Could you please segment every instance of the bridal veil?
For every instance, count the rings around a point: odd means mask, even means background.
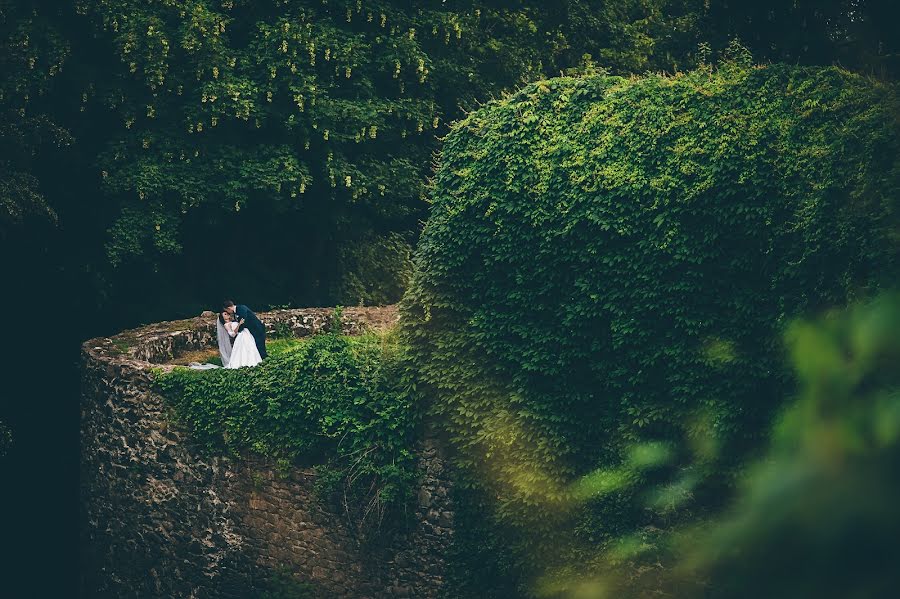
[[[217,337],[218,345],[222,360],[222,365],[227,368],[230,360],[232,348],[231,344],[230,337],[223,324],[220,317],[216,317],[217,329]]]

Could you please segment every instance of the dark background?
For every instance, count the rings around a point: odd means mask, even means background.
[[[2,352],[4,396],[0,416],[13,431],[13,442],[7,455],[0,460],[0,511],[4,516],[4,546],[8,553],[3,560],[3,587],[10,597],[24,596],[51,597],[75,596],[78,583],[78,464],[79,454],[78,421],[79,339],[115,325],[96,321],[98,316],[89,304],[80,283],[62,274],[53,254],[34,252],[27,259],[4,252],[6,275],[2,303],[4,340]]]

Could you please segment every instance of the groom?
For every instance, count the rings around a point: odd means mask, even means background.
[[[241,329],[247,328],[253,336],[261,358],[265,359],[267,355],[265,343],[265,327],[255,314],[245,305],[237,305],[231,300],[227,300],[223,302],[223,310],[233,315],[236,315]]]

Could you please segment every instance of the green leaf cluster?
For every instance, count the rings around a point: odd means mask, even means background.
[[[56,224],[57,213],[42,193],[39,179],[32,171],[31,162],[40,149],[45,146],[66,147],[74,141],[69,131],[58,123],[57,115],[43,109],[40,101],[50,91],[69,57],[70,49],[67,42],[46,18],[10,0],[0,0],[0,79],[0,240],[15,227],[21,227],[31,216],[40,222]]]
[[[394,336],[369,335],[351,338],[328,332],[274,354],[257,367],[232,370],[195,371],[181,368],[155,378],[155,387],[166,397],[174,409],[175,417],[188,427],[192,439],[208,451],[263,455],[286,467],[292,464],[315,465],[319,472],[320,491],[337,502],[362,539],[377,531],[386,515],[396,515],[411,497],[413,481],[416,477],[413,453],[419,416],[412,401],[409,379],[401,367],[403,353]]]
[[[107,251],[114,264],[135,256],[180,253],[183,215],[213,211],[236,212],[245,207],[266,205],[277,213],[326,211],[333,227],[363,220],[371,227],[421,215],[429,161],[445,122],[486,96],[544,73],[541,57],[548,53],[550,62],[561,58],[568,22],[553,11],[530,6],[511,10],[480,2],[428,3],[412,11],[406,2],[347,0],[311,1],[247,0],[148,3],[130,0],[79,3],[80,18],[112,47],[118,62],[86,92],[84,102],[111,113],[119,123],[98,160],[104,190],[122,209],[109,231]],[[618,32],[602,39],[611,48],[607,63],[638,68],[646,64],[651,44],[632,31],[650,27],[639,15],[658,11],[631,2],[635,14],[605,10],[590,26]],[[558,29],[553,36],[542,34],[545,27]]]
[[[770,420],[795,385],[781,346],[782,326],[795,316],[862,297],[897,278],[897,199],[900,195],[900,137],[897,88],[834,68],[752,66],[735,61],[674,76],[560,78],[533,83],[466,116],[446,137],[432,192],[432,212],[417,249],[415,275],[401,311],[420,387],[457,448],[456,462],[485,508],[490,508],[498,541],[513,557],[499,558],[475,552],[473,560],[504,560],[521,581],[534,554],[574,563],[559,547],[572,547],[565,533],[588,545],[608,542],[640,527],[664,525],[723,496],[733,472],[764,439]],[[658,502],[678,509],[645,510],[641,497],[649,483],[674,479],[672,493]]]

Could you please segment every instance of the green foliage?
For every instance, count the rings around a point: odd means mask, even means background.
[[[121,123],[99,160],[105,191],[120,202],[123,210],[111,228],[107,250],[114,264],[133,256],[181,252],[180,229],[184,214],[211,210],[233,212],[264,205],[278,213],[302,212],[312,215],[327,201],[329,229],[344,228],[358,218],[390,223],[420,215],[429,155],[437,145],[433,133],[463,106],[541,73],[540,57],[549,49],[540,32],[543,21],[556,21],[552,11],[524,10],[509,12],[475,2],[452,8],[438,3],[411,12],[406,2],[318,1],[215,2],[203,0],[190,4],[120,1],[83,3],[81,13],[109,41],[121,65],[89,92],[87,100],[115,113]],[[632,29],[647,28],[638,18],[608,9],[592,26],[629,33],[608,38],[610,62],[633,68],[645,66],[651,44]]]
[[[795,322],[785,335],[800,384],[798,401],[789,407],[774,429],[770,451],[744,478],[736,505],[696,540],[680,574],[709,579],[717,597],[857,597],[874,599],[891,595],[900,580],[894,564],[900,559],[896,539],[900,531],[900,519],[896,509],[900,496],[900,374],[900,295],[893,293],[813,321]]]
[[[8,161],[10,177],[0,177],[0,205],[21,242],[34,243],[37,219],[22,219],[30,214],[56,215],[65,226],[39,238],[83,285],[87,305],[103,303],[104,319],[121,312],[126,327],[138,319],[163,320],[160,298],[180,297],[182,313],[193,313],[224,293],[217,269],[197,269],[194,265],[221,260],[221,240],[240,238],[246,250],[230,260],[240,273],[228,290],[256,307],[268,304],[318,305],[380,303],[397,299],[408,275],[406,256],[428,208],[424,199],[432,158],[450,122],[484,101],[526,81],[594,63],[615,72],[671,67],[654,59],[655,30],[671,35],[664,8],[671,0],[625,0],[615,3],[569,0],[549,4],[535,0],[507,4],[473,0],[412,4],[399,0],[193,0],[187,3],[126,0],[79,0],[35,4],[26,0],[1,0],[0,33],[8,34],[2,65],[0,108],[12,127],[0,131],[0,162]]]
[[[41,149],[47,146],[63,147],[73,142],[70,132],[56,123],[56,117],[41,105],[41,98],[51,89],[53,80],[59,74],[69,57],[69,45],[42,16],[11,0],[1,0],[0,5],[0,82],[0,238],[4,237],[13,226],[21,226],[29,216],[38,216],[43,220],[56,221],[57,216],[40,189],[40,182],[32,171],[30,162]]]
[[[362,538],[377,530],[386,514],[400,509],[411,496],[411,486],[415,476],[412,451],[419,415],[411,400],[408,376],[399,368],[404,355],[395,338],[372,335],[350,338],[331,333],[319,335],[270,356],[258,367],[234,370],[195,371],[180,369],[154,377],[157,389],[171,402],[178,419],[188,426],[193,440],[210,452],[250,452],[266,456],[285,466],[299,462],[319,465],[321,490],[339,503]]]
[[[412,247],[402,235],[395,233],[385,236],[370,235],[358,242],[350,243],[341,249],[340,263],[341,273],[335,278],[339,283],[331,294],[338,301],[350,305],[386,305],[398,302],[407,286],[412,270]]]
[[[890,596],[898,582],[896,540],[900,525],[895,507],[900,497],[897,463],[900,458],[900,371],[895,367],[900,356],[900,295],[895,293],[811,320],[793,322],[785,334],[800,391],[776,422],[768,452],[741,474],[738,497],[722,514],[670,530],[644,530],[611,543],[576,568],[574,563],[542,579],[540,596],[591,599],[667,596],[724,598],[859,597],[869,599]],[[650,495],[646,509],[658,510]],[[663,492],[670,483],[661,483],[656,490]]]
[[[566,534],[585,544],[607,543],[642,528],[667,526],[713,505],[746,455],[763,442],[771,417],[794,386],[780,342],[783,324],[796,315],[847,302],[897,278],[896,232],[900,171],[896,89],[834,68],[750,67],[735,61],[674,76],[562,78],[534,83],[465,117],[446,137],[432,195],[433,209],[417,250],[415,275],[403,307],[405,330],[420,385],[457,448],[457,463],[492,506],[499,546],[514,547],[511,577],[525,577],[529,556],[544,554],[571,561]],[[664,516],[644,509],[642,495],[658,479],[674,479],[680,469],[685,477],[660,503],[673,506]],[[648,442],[664,442],[666,462],[634,468],[632,451]],[[600,469],[588,488],[572,486],[574,480]]]
[[[329,316],[325,331],[334,335],[341,335],[343,328],[343,306],[337,305]]]
[[[272,336],[276,339],[289,339],[293,337],[293,331],[289,323],[285,322],[277,322],[273,327],[273,332]]]
[[[412,243],[427,212],[426,185],[448,124],[482,103],[526,82],[559,74],[674,72],[717,57],[735,36],[750,46],[758,60],[850,65],[896,74],[895,1],[788,3],[776,0],[743,3],[718,0],[523,0],[501,3],[473,0],[411,4],[400,0],[197,0],[186,2],[0,0],[0,237],[16,251],[43,252],[77,283],[87,306],[101,305],[109,331],[169,317],[160,298],[179,297],[181,313],[193,314],[224,293],[218,271],[194,266],[219,261],[221,240],[240,238],[247,250],[232,258],[232,268],[241,272],[228,291],[259,308],[267,304],[324,305],[392,302],[406,278],[404,252],[396,236]]]
[[[786,2],[782,0],[756,0],[752,2],[734,2],[727,0],[689,0],[680,19],[673,19],[682,35],[674,37],[658,36],[667,49],[672,42],[683,43],[691,38],[704,40],[716,48],[724,48],[731,39],[737,38],[749,46],[754,55],[769,60],[793,63],[826,65],[837,63],[854,70],[874,72],[895,77],[900,75],[900,42],[896,37],[894,24],[900,14],[900,6],[893,0],[817,0],[813,2]]]

